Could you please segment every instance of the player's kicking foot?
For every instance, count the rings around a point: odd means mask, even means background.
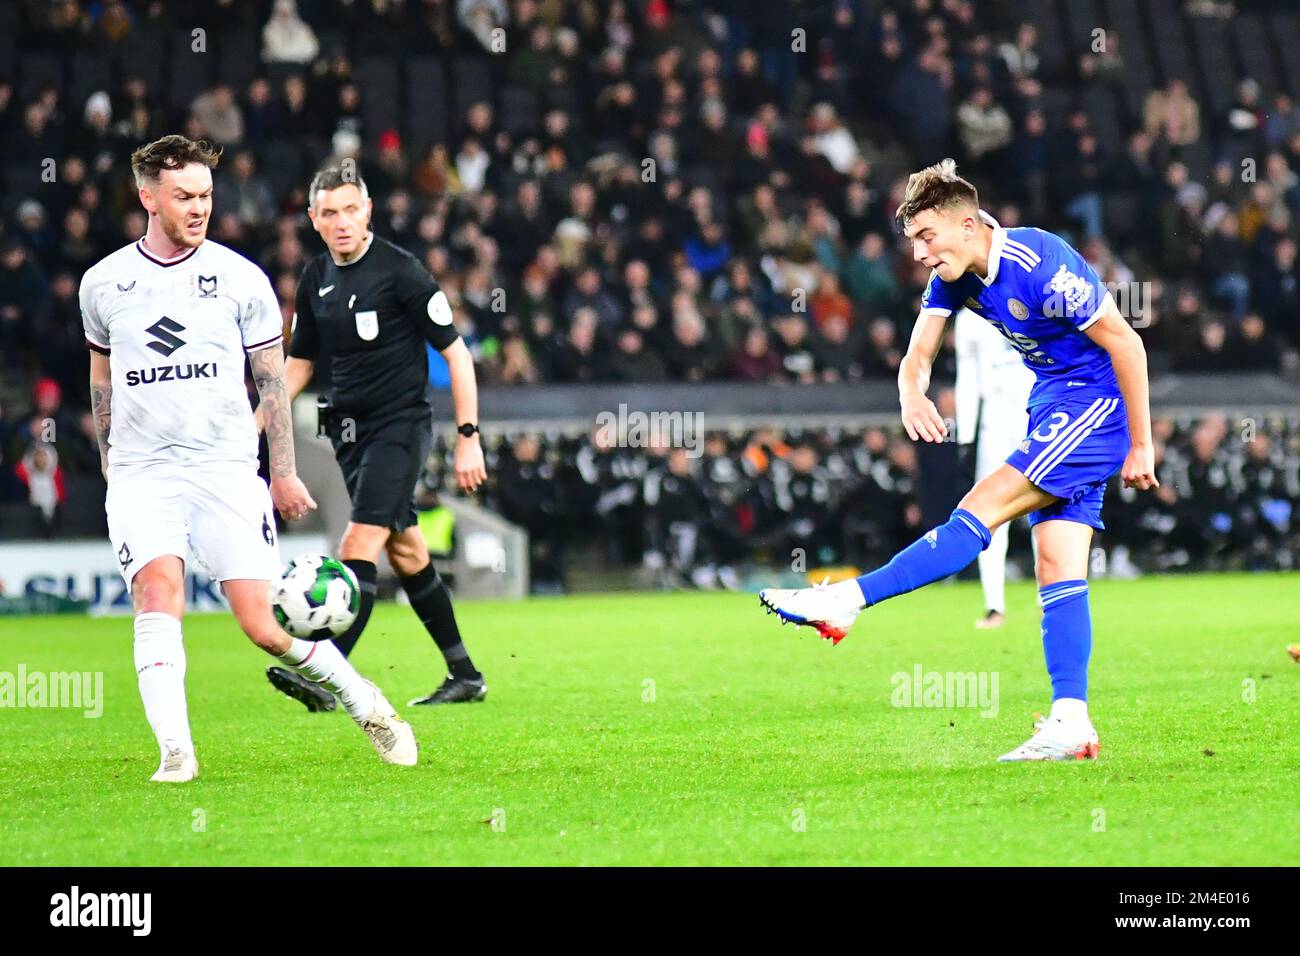
[[[1296,663],[1300,663],[1300,644],[1292,644],[1287,649],[1288,653]]]
[[[174,748],[169,748],[163,757],[159,768],[150,779],[154,782],[179,783],[188,782],[196,778],[199,773],[199,766],[196,758],[193,754]]]
[[[323,687],[286,668],[272,666],[267,669],[267,678],[275,688],[289,697],[302,703],[311,712],[336,710],[336,701],[334,695]]]
[[[405,766],[415,766],[418,756],[418,745],[412,729],[396,712],[376,685],[368,680],[364,682],[374,690],[375,702],[371,712],[355,718],[358,725],[367,735],[382,759],[387,763]]]
[[[1043,717],[1039,715],[1033,736],[1025,743],[998,758],[998,762],[1011,762],[1053,760],[1073,760],[1096,759],[1099,749],[1099,738],[1089,720],[1068,720],[1057,717]]]
[[[978,629],[994,629],[1002,627],[1005,623],[1006,618],[1004,613],[994,610],[988,610],[982,619],[976,620],[975,627]]]
[[[449,675],[438,689],[428,696],[410,700],[408,706],[429,705],[482,701],[486,698],[487,686],[482,678],[475,680],[464,678],[459,678]]]
[[[844,638],[863,608],[860,589],[854,580],[830,586],[824,581],[810,588],[794,589],[765,588],[759,592],[760,602],[769,614],[776,613],[782,622],[815,628],[821,637],[836,644]]]

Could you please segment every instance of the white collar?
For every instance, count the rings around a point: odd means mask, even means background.
[[[988,254],[988,275],[980,278],[986,288],[995,281],[998,273],[1003,249],[1007,236],[1006,232],[993,217],[983,210],[979,210],[979,218],[985,223],[993,227],[993,235]]]

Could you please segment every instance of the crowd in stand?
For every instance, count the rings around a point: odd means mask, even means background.
[[[76,300],[81,271],[144,232],[146,222],[128,168],[131,149],[175,130],[222,144],[210,237],[256,260],[274,281],[288,323],[298,273],[320,247],[305,218],[305,183],[324,160],[356,159],[371,189],[376,230],[416,253],[446,289],[488,384],[741,380],[782,385],[893,377],[926,279],[890,221],[908,170],[953,154],[1003,225],[1030,223],[1066,233],[1109,282],[1144,282],[1140,325],[1154,370],[1293,369],[1300,343],[1296,213],[1300,211],[1300,106],[1284,91],[1244,81],[1230,112],[1211,116],[1182,77],[1161,77],[1118,142],[1098,134],[1081,94],[1115,83],[1134,51],[1117,35],[1055,71],[1043,66],[1039,37],[1010,3],[937,0],[788,2],[755,9],[739,0],[404,0],[132,0],[15,4],[16,50],[60,61],[63,81],[0,73],[0,138],[4,143],[0,249],[0,445],[0,498],[59,503],[65,473],[98,472],[85,420],[87,363]],[[399,111],[384,109],[390,91],[363,81],[361,66],[380,57],[403,71],[436,57],[448,85],[426,103],[417,89]],[[192,98],[175,102],[187,55],[169,39],[206,29],[205,82]],[[77,56],[113,58],[113,73],[102,87],[72,84]],[[256,62],[224,76],[223,37],[248,36]],[[57,441],[41,437],[43,401],[58,408]],[[160,67],[128,51],[164,48],[169,60]],[[1191,156],[1208,152],[1216,160],[1202,176]],[[1257,158],[1257,174],[1243,182],[1241,157]],[[830,464],[822,448],[811,471]]]

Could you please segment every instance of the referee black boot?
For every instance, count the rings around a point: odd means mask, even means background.
[[[267,669],[268,680],[275,688],[289,697],[302,703],[311,712],[336,710],[336,701],[334,695],[323,687],[312,682],[292,671],[281,667],[272,666]]]
[[[443,704],[482,701],[486,698],[487,686],[481,677],[477,680],[456,677],[449,675],[435,692],[425,697],[410,700],[407,706]]]

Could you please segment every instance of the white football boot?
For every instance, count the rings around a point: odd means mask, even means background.
[[[179,749],[169,747],[162,759],[159,768],[150,779],[154,782],[181,783],[188,782],[196,778],[199,773],[199,766],[195,756]]]
[[[769,614],[776,613],[782,622],[815,628],[821,637],[836,644],[844,638],[863,608],[860,587],[852,580],[828,586],[828,578],[810,588],[792,589],[769,588],[759,591],[760,602]]]
[[[415,766],[418,758],[418,745],[411,727],[401,718],[376,685],[366,679],[367,684],[374,690],[375,704],[371,711],[362,717],[354,718],[359,727],[365,732],[382,759],[387,763],[405,766]]]
[[[1065,720],[1059,717],[1036,715],[1035,732],[1027,742],[998,758],[998,762],[1011,762],[1053,760],[1073,760],[1096,759],[1099,749],[1098,734],[1088,719]]]

